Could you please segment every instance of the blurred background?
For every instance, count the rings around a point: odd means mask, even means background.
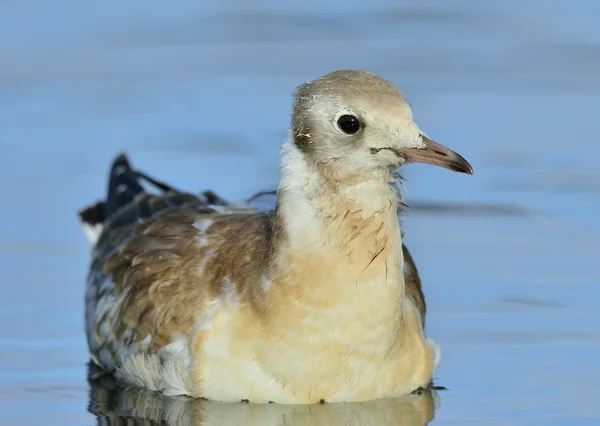
[[[91,3],[72,0],[0,1],[0,392],[0,424],[35,425],[113,424],[152,412],[168,424],[288,424],[363,424],[424,424],[453,425],[559,425],[600,421],[600,220],[599,124],[600,98],[600,4],[592,0],[454,0],[300,1],[107,1]],[[292,90],[301,83],[338,68],[364,68],[398,84],[412,104],[416,121],[431,138],[458,151],[471,162],[476,175],[465,176],[422,165],[405,166],[406,200],[413,208],[405,217],[406,241],[419,267],[428,303],[427,333],[442,345],[442,357],[436,381],[449,389],[428,400],[295,413],[273,410],[257,414],[258,408],[191,407],[189,401],[153,401],[149,395],[114,393],[111,387],[91,388],[86,379],[87,350],[83,328],[83,293],[88,264],[88,244],[80,230],[75,211],[104,195],[108,165],[117,152],[127,151],[136,167],[190,192],[209,188],[233,201],[277,186],[279,147],[287,131]],[[131,414],[141,403],[145,414]]]

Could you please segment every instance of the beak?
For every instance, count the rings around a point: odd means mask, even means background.
[[[418,162],[442,167],[453,171],[472,175],[473,171],[472,167],[462,156],[446,147],[435,142],[421,134],[425,147],[423,148],[413,148],[402,150],[402,154],[406,163]]]

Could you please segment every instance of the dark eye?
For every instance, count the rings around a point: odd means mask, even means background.
[[[349,134],[355,134],[360,128],[360,124],[359,120],[355,117],[351,115],[343,115],[338,119],[337,123],[339,127],[344,133]]]

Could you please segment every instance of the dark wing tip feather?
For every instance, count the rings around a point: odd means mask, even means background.
[[[225,206],[229,204],[228,202],[219,196],[211,190],[207,190],[203,192],[202,193],[202,194],[209,205],[218,205]]]
[[[101,224],[104,222],[105,218],[104,210],[105,204],[102,200],[96,203],[96,204],[88,206],[79,211],[78,212],[79,217],[82,222],[91,225]]]
[[[139,193],[145,191],[139,182],[138,177],[132,168],[125,153],[121,153],[116,156],[111,165],[108,186],[107,198],[92,205],[86,206],[78,212],[79,217],[82,222],[90,225],[101,224],[121,207],[130,203]]]
[[[144,192],[144,189],[140,183],[138,177],[132,168],[127,157],[124,153],[120,153],[113,162],[111,166],[108,187],[108,194],[105,206],[105,216],[109,217],[119,209],[124,206],[132,202],[139,193]]]
[[[192,204],[201,206],[218,205],[227,206],[229,203],[210,190],[205,191],[198,197],[185,193],[138,170],[133,169],[126,154],[120,152],[111,163],[106,199],[85,207],[78,212],[81,222],[92,225],[102,224],[109,220],[119,223],[127,221],[137,215],[141,218],[147,218],[161,210],[174,205]],[[149,184],[160,190],[161,194],[154,196],[147,192],[144,185]],[[140,197],[145,192],[147,196]]]

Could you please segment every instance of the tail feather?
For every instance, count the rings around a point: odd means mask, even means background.
[[[140,183],[136,174],[132,168],[125,154],[121,154],[116,157],[111,167],[108,188],[108,194],[104,209],[104,214],[105,218],[110,216],[122,207],[132,202],[136,196],[145,191]]]
[[[145,191],[139,181],[139,177],[132,168],[125,154],[121,154],[116,157],[111,166],[106,200],[100,201],[92,205],[85,208],[78,212],[84,232],[91,243],[94,244],[97,240],[102,231],[104,221],[122,207],[132,202],[137,195]]]
[[[79,211],[79,215],[83,229],[90,242],[95,245],[101,235],[107,220],[112,220],[112,226],[121,226],[125,223],[129,223],[140,218],[147,218],[170,205],[177,205],[189,203],[205,206],[225,206],[229,203],[211,191],[205,191],[198,197],[183,192],[142,172],[132,168],[126,155],[121,153],[114,160],[110,169],[106,199],[98,202]],[[144,199],[137,196],[147,191],[142,184],[149,184],[159,190],[161,194],[151,199],[151,204],[147,203],[151,198]]]

